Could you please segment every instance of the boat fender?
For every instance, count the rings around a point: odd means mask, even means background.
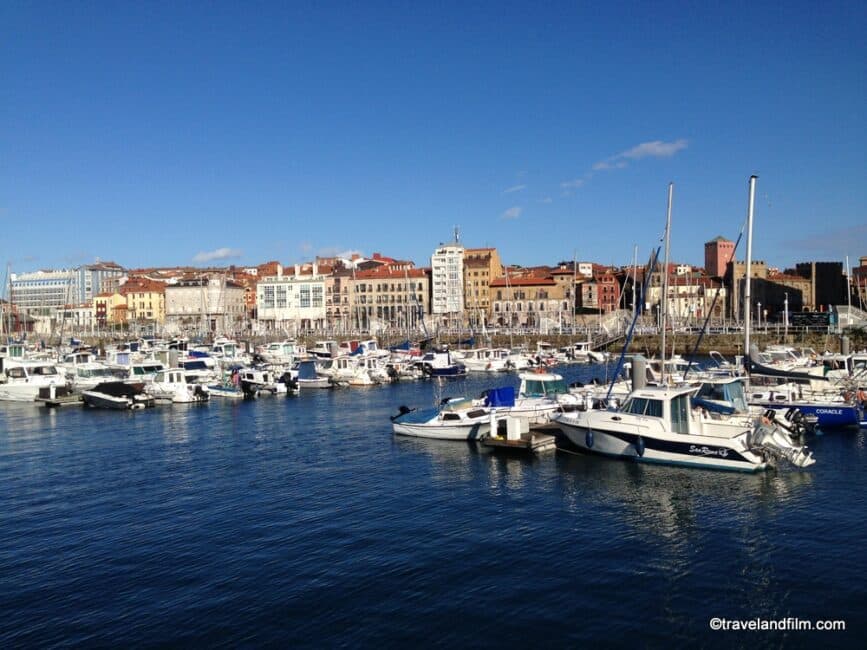
[[[588,449],[592,449],[594,444],[594,437],[593,432],[592,430],[588,430],[586,434],[585,441],[586,445]]]
[[[639,457],[643,457],[645,450],[645,444],[642,436],[638,436],[635,444],[635,448],[637,453]]]

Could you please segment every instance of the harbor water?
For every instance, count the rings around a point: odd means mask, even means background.
[[[669,646],[859,647],[867,617],[867,518],[866,431],[825,433],[809,441],[818,463],[806,470],[779,470],[755,475],[637,464],[560,450],[536,457],[499,454],[473,444],[394,437],[389,419],[401,405],[430,406],[441,396],[477,395],[486,388],[517,382],[515,375],[484,375],[444,382],[409,382],[373,388],[310,390],[294,397],[162,407],[129,413],[0,403],[0,646],[5,647],[96,646],[524,647]],[[846,631],[712,631],[708,624],[712,618],[845,620]],[[603,366],[575,366],[561,371],[569,381],[604,376]]]

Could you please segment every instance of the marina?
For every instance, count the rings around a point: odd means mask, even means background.
[[[865,534],[867,431],[830,432],[808,440],[818,463],[804,470],[786,469],[750,474],[629,463],[583,453],[559,441],[556,453],[505,455],[477,442],[434,440],[392,435],[389,419],[398,404],[433,404],[439,395],[478,395],[491,386],[487,373],[454,379],[395,382],[372,389],[309,390],[281,399],[217,400],[202,405],[174,404],[140,410],[48,409],[18,402],[0,403],[0,543],[4,580],[0,637],[5,645],[130,644],[146,636],[153,644],[306,644],[312,638],[328,645],[396,644],[434,634],[442,644],[509,645],[516,631],[545,626],[545,638],[555,646],[594,643],[614,624],[618,637],[640,635],[650,643],[707,641],[709,616],[862,620],[867,573],[854,550]],[[611,366],[582,364],[560,368],[566,382],[590,385],[612,371]],[[821,603],[814,598],[815,585],[823,585]]]

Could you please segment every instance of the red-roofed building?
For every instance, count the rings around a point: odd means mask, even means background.
[[[399,328],[416,327],[430,310],[430,269],[408,268],[400,269],[384,265],[374,269],[352,272],[339,278],[341,291],[340,297],[349,299],[341,303],[339,311],[332,307],[332,314],[338,315],[345,324],[348,318],[351,327],[359,329],[370,329],[374,326]]]
[[[539,267],[532,269],[509,269],[504,277],[495,279],[491,283],[493,322],[498,325],[513,327],[552,327],[569,322],[571,310],[569,301],[565,299],[562,284],[557,282],[549,273]]]

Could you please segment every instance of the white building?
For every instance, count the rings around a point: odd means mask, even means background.
[[[94,296],[107,291],[112,292],[118,289],[120,279],[124,273],[123,268],[112,262],[98,262],[73,269],[51,270],[42,270],[28,273],[10,274],[11,301],[20,311],[39,313],[50,316],[55,310],[70,304],[78,304],[91,301]]]
[[[450,244],[438,247],[431,258],[431,313],[435,315],[455,314],[462,318],[464,309],[464,247],[458,244]]]
[[[78,302],[79,291],[78,286],[79,272],[73,269],[43,270],[27,273],[10,273],[10,301],[19,310],[26,313],[30,312],[47,314],[67,304]]]
[[[192,332],[202,333],[210,332],[216,335],[230,335],[242,330],[246,312],[243,287],[221,275],[216,276],[181,280],[165,287],[165,307],[166,311],[165,328],[169,333]]]
[[[284,274],[282,266],[278,265],[276,276],[260,278],[257,287],[257,310],[258,330],[263,331],[281,330],[295,334],[303,330],[321,330],[326,327],[325,278],[318,270],[318,265],[314,262],[311,274],[302,274],[299,264],[294,266],[294,274]]]

